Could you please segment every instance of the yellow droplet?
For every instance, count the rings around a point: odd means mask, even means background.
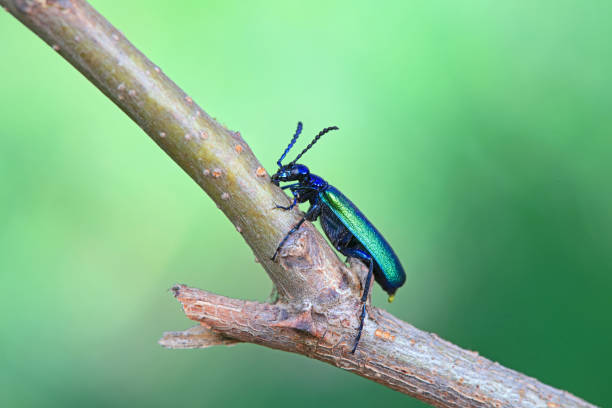
[[[393,302],[393,301],[395,297],[394,293],[393,295],[390,295],[388,299],[389,304],[390,303]]]

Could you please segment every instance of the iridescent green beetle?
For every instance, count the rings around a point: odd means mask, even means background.
[[[370,265],[362,297],[362,307],[359,327],[351,354],[355,352],[362,333],[366,311],[365,305],[372,276],[389,295],[390,303],[394,298],[394,293],[405,283],[405,272],[396,254],[382,235],[347,197],[320,177],[311,173],[307,167],[296,163],[326,132],[339,129],[334,126],[323,129],[303,151],[290,163],[283,165],[282,161],[295,143],[302,130],[302,123],[298,122],[297,130],[290,143],[277,163],[280,169],[271,177],[271,182],[278,186],[280,182],[296,181],[296,183],[283,186],[282,189],[290,189],[294,198],[292,204],[286,207],[277,205],[276,208],[290,210],[298,204],[309,201],[310,207],[304,216],[287,234],[280,243],[271,259],[274,260],[290,235],[299,229],[305,220],[314,221],[319,218],[323,229],[333,246],[341,253],[348,257],[360,259]]]

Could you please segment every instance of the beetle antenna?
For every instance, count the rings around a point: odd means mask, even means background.
[[[290,163],[288,164],[295,164],[303,155],[306,152],[325,134],[333,130],[337,130],[340,129],[336,126],[333,126],[325,128],[318,133],[310,144]]]
[[[297,140],[302,130],[302,123],[300,120],[297,125],[297,128],[295,133],[293,137],[288,146],[280,158],[277,162],[278,166],[282,167],[281,161],[282,163],[282,161],[293,146]]]

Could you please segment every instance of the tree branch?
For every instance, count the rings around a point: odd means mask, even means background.
[[[359,302],[363,279],[363,265],[357,262],[346,268],[320,234],[308,222],[289,239],[280,254],[278,263],[271,262],[270,257],[283,236],[299,219],[299,211],[274,211],[271,204],[288,200],[280,189],[270,184],[268,175],[239,134],[229,131],[210,117],[107,21],[85,2],[80,0],[0,0],[0,4],[56,50],[126,113],[177,163],[202,187],[240,232],[278,289],[279,302],[268,304],[232,299],[180,285],[173,289],[187,316],[201,324],[187,331],[166,333],[160,343],[169,348],[192,348],[248,342],[302,354],[338,366],[439,407],[592,407],[588,403],[566,392],[555,389],[443,340],[434,334],[423,332],[379,309],[370,307],[362,338],[356,354],[350,354],[358,322]]]
[[[186,349],[205,348],[218,345],[232,345],[240,342],[241,341],[224,336],[220,332],[201,325],[190,328],[184,331],[166,332],[163,337],[159,340],[159,344],[167,348],[174,349]]]
[[[355,333],[354,325],[345,320],[345,311],[327,310],[323,313],[317,312],[315,306],[298,313],[285,303],[271,304],[237,300],[177,284],[173,290],[189,318],[202,323],[198,330],[214,332],[240,341],[255,343],[276,349],[297,353],[329,363],[418,398],[435,406],[448,407],[586,407],[591,405],[565,392],[560,391],[482,357],[476,352],[464,350],[430,333],[423,332],[380,309],[372,307],[369,314],[370,321],[363,335],[371,340],[359,345],[360,356],[356,357],[348,353]],[[193,328],[181,334],[191,340],[192,348],[208,347],[208,341],[201,342],[189,334]],[[166,334],[161,342],[166,342],[170,336]]]

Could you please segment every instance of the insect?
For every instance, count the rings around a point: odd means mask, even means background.
[[[366,301],[372,277],[389,295],[389,302],[393,301],[396,290],[405,283],[405,272],[392,248],[381,234],[349,199],[337,189],[320,177],[311,173],[307,166],[296,163],[322,136],[331,131],[339,129],[335,126],[328,127],[319,132],[308,146],[290,163],[283,165],[282,162],[297,140],[302,130],[302,123],[298,122],[296,132],[277,163],[279,168],[271,178],[271,182],[278,186],[282,182],[296,182],[280,187],[290,190],[293,196],[293,202],[288,206],[275,205],[277,209],[290,210],[300,203],[309,202],[310,206],[303,218],[285,235],[272,257],[273,261],[289,237],[298,230],[305,220],[313,222],[319,218],[323,230],[334,247],[348,258],[358,258],[368,265],[369,269],[361,299],[362,304],[359,327],[351,354],[355,352],[361,336],[366,315]]]

